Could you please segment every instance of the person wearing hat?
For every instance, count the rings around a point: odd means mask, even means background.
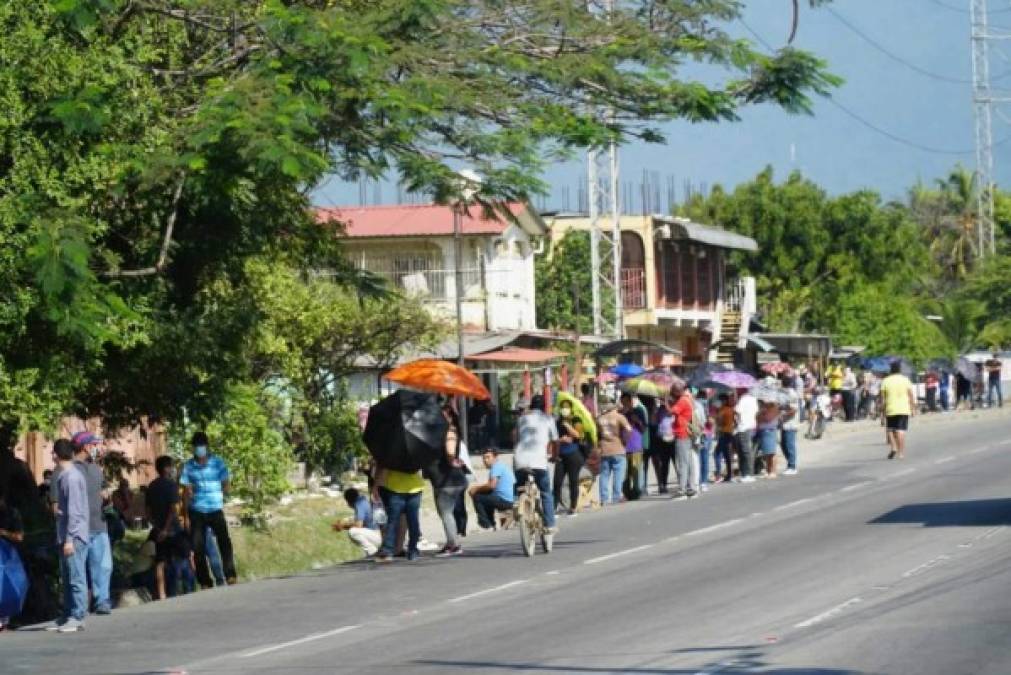
[[[86,430],[75,433],[70,440],[74,452],[73,464],[85,479],[87,498],[89,537],[86,560],[86,569],[95,614],[105,615],[111,613],[110,587],[112,571],[112,549],[104,514],[104,503],[110,498],[103,471],[96,462],[103,443],[103,438]],[[65,469],[60,464],[50,484],[50,499],[55,507],[59,498],[58,485],[59,474]]]
[[[185,463],[180,474],[179,484],[184,487],[184,500],[188,511],[190,532],[195,560],[197,577],[202,588],[212,588],[212,581],[207,559],[207,542],[206,531],[208,527],[212,530],[220,551],[227,584],[232,586],[237,580],[232,546],[223,509],[224,496],[228,493],[230,485],[230,474],[223,460],[209,451],[209,440],[206,433],[199,431],[192,435],[193,457]]]

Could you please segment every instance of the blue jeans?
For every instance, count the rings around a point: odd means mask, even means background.
[[[532,474],[541,496],[545,525],[548,527],[554,527],[556,522],[552,489],[549,476],[548,471],[543,469],[519,469],[515,471],[516,477],[516,488],[526,485],[528,473]]]
[[[395,548],[401,515],[406,515],[408,531],[408,554],[417,554],[421,532],[420,523],[420,512],[422,493],[397,493],[384,488],[380,488],[380,495],[388,515],[388,523],[385,530],[382,547],[380,554],[389,555],[396,553]]]
[[[60,563],[64,594],[63,618],[83,621],[87,613],[88,607],[87,565],[89,545],[75,539],[73,555],[67,556],[63,554],[61,544],[60,557]]]
[[[217,541],[212,530],[209,526],[205,528],[205,552],[216,586],[223,586],[225,583],[225,578],[222,561]]]
[[[110,540],[107,532],[91,532],[87,555],[87,572],[90,582],[90,588],[96,611],[98,608],[111,609],[110,584],[112,572],[112,556]]]
[[[797,430],[791,430],[783,429],[781,432],[780,442],[783,453],[787,461],[788,469],[796,469],[797,461],[797,446],[796,444]]]
[[[624,481],[626,469],[626,459],[624,455],[616,455],[612,456],[602,456],[600,462],[600,500],[602,505],[620,502],[621,494],[621,487]]]
[[[700,449],[700,459],[699,463],[700,471],[700,485],[709,483],[709,467],[713,438],[707,435],[703,435],[702,440],[702,445]]]
[[[987,404],[989,408],[993,406],[994,393],[995,391],[999,407],[1002,407],[1003,402],[1002,397],[1002,386],[1000,380],[991,380],[988,384],[988,391]]]

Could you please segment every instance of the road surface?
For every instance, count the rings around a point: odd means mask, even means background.
[[[1011,674],[1011,417],[989,412],[913,420],[908,460],[886,462],[880,429],[864,428],[806,448],[799,476],[717,487],[691,503],[652,498],[573,519],[563,518],[554,554],[522,558],[515,530],[472,539],[465,558],[379,565],[363,561],[300,576],[206,592],[89,619],[86,632],[66,636],[28,630],[0,636],[0,673],[487,673],[625,673],[659,675],[686,673],[938,673]]]

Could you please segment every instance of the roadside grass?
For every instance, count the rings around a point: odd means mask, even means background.
[[[248,581],[270,577],[289,575],[330,566],[362,557],[361,550],[343,533],[334,532],[331,528],[332,522],[352,514],[342,499],[323,496],[313,496],[305,499],[298,499],[285,506],[276,506],[270,509],[272,516],[264,529],[245,526],[230,529],[235,552],[236,564],[240,579]]]

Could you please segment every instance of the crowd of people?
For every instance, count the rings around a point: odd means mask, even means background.
[[[555,532],[557,516],[576,517],[582,508],[633,501],[647,495],[655,483],[655,495],[669,495],[679,502],[697,498],[717,484],[743,483],[799,474],[797,437],[804,421],[818,416],[830,390],[814,382],[805,368],[789,369],[762,381],[760,389],[711,389],[693,390],[678,380],[664,398],[623,393],[615,400],[605,398],[597,411],[598,397],[588,386],[583,386],[580,412],[569,397],[559,399],[551,416],[541,395],[533,396],[520,412],[516,425],[511,468],[492,446],[481,454],[488,478],[475,481],[466,444],[461,441],[458,419],[449,401],[442,406],[449,428],[444,455],[420,472],[404,472],[378,467],[370,473],[368,492],[349,488],[344,496],[355,515],[333,526],[347,532],[367,556],[385,564],[399,555],[413,561],[419,557],[421,499],[426,480],[430,481],[446,542],[436,557],[460,556],[468,522],[463,497],[469,495],[481,529],[493,529],[509,522],[518,487],[533,479],[539,489],[547,532]],[[894,363],[888,376],[878,380],[876,396],[884,416],[890,458],[903,458],[909,417],[917,413],[915,388]],[[589,433],[587,414],[591,417],[596,434]]]
[[[196,589],[236,583],[236,572],[229,533],[223,510],[224,498],[229,488],[229,472],[222,459],[210,453],[208,435],[199,431],[192,436],[192,457],[182,464],[177,476],[175,459],[166,455],[156,459],[157,477],[144,488],[145,519],[150,525],[148,536],[134,560],[132,570],[119,570],[124,586],[148,589],[153,597],[160,599]],[[49,632],[68,633],[82,631],[88,615],[106,615],[112,612],[113,545],[125,535],[127,513],[132,510],[133,494],[125,478],[112,491],[103,468],[104,439],[85,430],[68,438],[56,439],[53,449],[54,470],[47,470],[35,496],[52,518],[62,593],[59,618],[45,627]],[[0,539],[16,551],[26,569],[32,570],[24,543],[25,529],[20,509],[0,491]],[[31,585],[47,586],[47,580],[28,573]],[[0,631],[12,618],[0,616]]]

